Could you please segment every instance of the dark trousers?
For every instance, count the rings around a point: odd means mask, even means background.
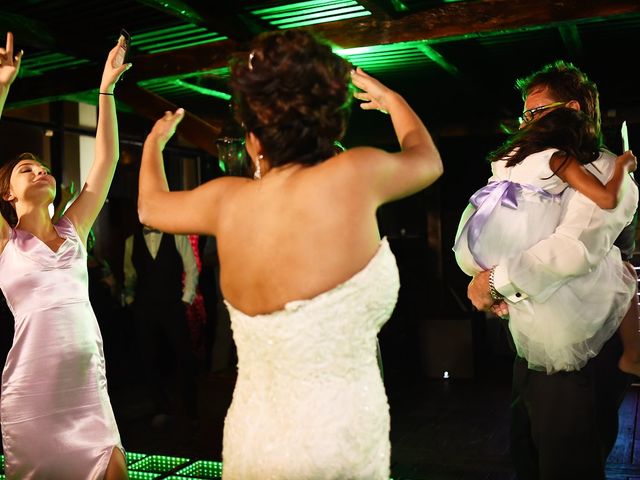
[[[618,334],[614,334],[596,357],[592,358],[582,370],[575,372],[561,372],[549,375],[544,372],[529,370],[524,360],[516,359],[513,372],[511,452],[517,475],[520,480],[551,480],[559,479],[604,480],[606,459],[614,446],[618,431],[618,410],[629,383],[629,377],[618,369],[617,364],[622,351],[622,345]]]
[[[169,413],[171,409],[169,399],[165,387],[167,376],[166,359],[174,360],[185,412],[190,418],[197,419],[197,399],[195,361],[183,303],[160,304],[156,303],[150,305],[145,302],[135,302],[133,310],[137,336],[143,377],[154,405],[155,413]]]

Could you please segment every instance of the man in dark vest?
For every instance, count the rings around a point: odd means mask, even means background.
[[[180,385],[185,413],[192,420],[197,419],[197,397],[195,377],[195,362],[185,312],[186,307],[191,304],[195,296],[198,279],[198,271],[193,250],[187,236],[166,234],[139,224],[134,234],[126,239],[124,256],[125,302],[132,307],[144,378],[154,405],[153,425],[159,425],[165,422],[171,410],[169,400],[164,383],[166,376],[166,365],[161,365],[168,358],[173,356]]]

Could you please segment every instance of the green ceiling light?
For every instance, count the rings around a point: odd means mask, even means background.
[[[143,88],[162,96],[183,95],[188,92],[193,92],[202,95],[210,96],[216,98],[226,101],[231,100],[231,95],[227,93],[209,88],[203,87],[184,81],[185,76],[181,78],[173,77],[155,79],[138,82],[138,85]]]
[[[132,37],[137,49],[143,52],[151,54],[175,50],[188,47],[225,40],[229,38],[216,32],[212,32],[203,27],[192,24],[184,24],[158,30],[141,33],[133,33]]]
[[[371,12],[367,10],[355,0],[312,0],[249,10],[251,14],[256,16],[275,27],[282,29],[293,28],[322,23],[325,23],[371,15]]]
[[[24,58],[21,63],[21,68],[20,75],[23,77],[30,77],[42,75],[49,72],[61,69],[68,68],[90,63],[90,61],[85,59],[78,59],[69,55],[64,54],[57,52],[42,52]]]
[[[272,6],[264,8],[253,9],[251,13],[255,15],[268,15],[274,13],[296,11],[307,8],[321,7],[325,8],[338,5],[339,6],[346,4],[354,4],[358,2],[351,0],[309,0],[293,3],[287,3],[277,6]]]
[[[334,49],[335,53],[345,58],[354,65],[358,66],[370,72],[378,72],[392,69],[399,70],[411,68],[419,66],[422,67],[427,66],[433,62],[419,47],[423,42],[413,41],[415,42],[402,42],[391,44],[361,47],[346,49]]]
[[[174,35],[186,31],[191,31],[195,28],[199,28],[192,24],[183,24],[175,26],[165,28],[158,30],[150,31],[142,33],[135,33],[135,37],[136,44],[141,43],[151,38],[153,42],[158,38]]]
[[[417,47],[424,54],[431,60],[453,76],[460,79],[461,75],[457,67],[446,60],[441,54],[431,47],[425,42],[418,42]]]
[[[284,11],[270,12],[272,13],[267,12],[260,17],[264,20],[275,20],[285,18],[289,18],[293,16],[297,16],[322,13],[329,10],[334,11],[338,9],[349,8],[357,8],[361,9],[365,8],[359,5],[353,0],[341,0],[334,3],[316,6],[312,6],[303,8],[290,8]]]
[[[407,12],[410,10],[409,9],[402,1],[398,0],[391,0],[391,2],[394,8],[397,12]]]
[[[216,90],[195,85],[184,81],[177,79],[173,81],[176,85],[203,95],[211,96],[217,98],[227,101],[231,100],[232,96],[230,94]]]

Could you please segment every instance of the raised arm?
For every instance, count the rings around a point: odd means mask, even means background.
[[[583,167],[575,158],[570,157],[565,160],[563,155],[557,151],[551,158],[550,163],[551,169],[564,181],[568,183],[571,187],[578,191],[590,199],[601,208],[606,209],[611,209],[616,207],[618,203],[618,197],[624,175],[628,172],[636,169],[637,161],[632,152],[629,151],[616,158],[614,173],[610,180],[604,185],[593,175],[583,168]]]
[[[2,113],[8,94],[11,85],[18,75],[23,52],[21,51],[16,55],[14,55],[14,40],[12,32],[7,32],[6,44],[4,48],[0,48],[0,117]],[[10,227],[5,218],[0,213],[0,253],[3,249],[10,235]]]
[[[8,94],[11,85],[18,75],[23,51],[20,51],[18,54],[14,55],[14,40],[12,32],[7,32],[6,43],[5,48],[0,48],[0,116],[1,116]]]
[[[75,226],[82,240],[86,243],[87,235],[103,205],[112,181],[119,155],[119,144],[115,101],[113,96],[116,83],[122,74],[131,67],[131,64],[124,64],[119,67],[114,67],[114,60],[124,40],[121,36],[116,46],[109,53],[105,65],[99,91],[98,119],[96,135],[95,157],[86,181],[76,201],[68,208],[65,215]]]
[[[384,203],[413,194],[429,186],[443,174],[443,166],[439,153],[428,131],[420,119],[404,99],[404,98],[358,68],[352,74],[352,83],[362,91],[355,94],[355,97],[363,101],[361,108],[368,110],[377,109],[389,114],[401,148],[400,152],[394,154],[372,149],[354,149],[354,164],[359,170],[359,174],[375,188],[380,202]]]
[[[144,143],[139,180],[138,214],[141,223],[165,232],[177,234],[194,234],[215,235],[218,212],[221,203],[220,199],[239,185],[250,181],[242,178],[225,177],[207,182],[193,190],[170,192],[164,168],[163,151],[166,144],[173,135],[177,126],[184,116],[184,109],[179,109],[175,112],[167,112],[155,124]]]

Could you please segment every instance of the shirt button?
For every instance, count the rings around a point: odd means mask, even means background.
[[[519,292],[518,292],[514,295],[518,298],[519,298],[523,295]]]

